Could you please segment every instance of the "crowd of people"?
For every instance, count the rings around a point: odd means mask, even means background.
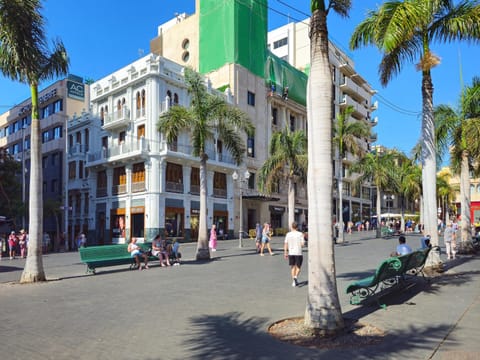
[[[180,243],[176,239],[171,242],[167,240],[166,236],[162,236],[158,233],[153,240],[151,245],[151,249],[146,250],[137,244],[137,237],[132,237],[128,245],[127,250],[135,261],[136,264],[139,270],[148,269],[149,256],[151,255],[159,259],[160,266],[165,267],[175,265],[179,265],[181,260]]]

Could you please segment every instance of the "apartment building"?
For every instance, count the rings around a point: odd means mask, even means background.
[[[51,238],[63,229],[57,229],[57,225],[62,219],[46,209],[53,204],[62,204],[64,199],[66,179],[63,165],[65,160],[65,127],[67,118],[88,108],[88,85],[84,84],[83,79],[70,74],[67,78],[57,81],[39,92],[38,98],[42,148],[43,188],[44,204],[46,208],[44,218],[44,231],[50,234]],[[29,194],[31,111],[31,100],[27,99],[4,113],[0,115],[0,148],[10,154],[21,162],[24,172],[19,179],[22,183],[23,197],[28,205]],[[21,226],[28,227],[28,218],[17,223],[26,222]]]
[[[334,88],[334,98],[333,111],[335,115],[348,106],[352,106],[354,110],[351,117],[351,121],[363,121],[373,127],[377,124],[378,119],[371,114],[377,109],[377,103],[372,103],[372,98],[375,92],[364,78],[356,72],[353,60],[333,42],[329,42],[329,52]],[[296,68],[309,74],[310,62],[310,49],[309,28],[310,18],[289,24],[268,32],[268,49],[282,60],[286,61]],[[342,207],[344,222],[351,220],[355,222],[369,219],[374,212],[373,205],[374,188],[368,184],[354,186],[355,175],[349,171],[349,167],[356,159],[350,154],[343,160],[343,202]],[[373,133],[371,139],[358,139],[367,151],[371,150],[371,143],[376,141],[376,134]],[[334,173],[337,180],[340,176],[339,168],[336,161]],[[337,188],[333,194],[337,200]],[[338,205],[333,207],[337,211]]]

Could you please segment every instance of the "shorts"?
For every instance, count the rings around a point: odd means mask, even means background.
[[[299,268],[302,266],[303,260],[303,255],[289,255],[288,258],[290,267],[291,266],[295,266]]]
[[[261,242],[264,243],[264,244],[269,242],[269,238],[265,236],[263,236]]]
[[[137,249],[137,250],[132,251],[131,253],[131,257],[141,256],[143,255],[142,251]]]

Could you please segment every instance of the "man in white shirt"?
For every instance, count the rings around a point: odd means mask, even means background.
[[[285,238],[284,245],[284,257],[289,260],[289,264],[291,268],[291,275],[293,280],[292,287],[295,287],[299,284],[297,279],[300,272],[303,261],[303,257],[302,248],[304,245],[304,238],[303,234],[297,230],[298,224],[294,221],[291,226],[291,231],[287,233]]]

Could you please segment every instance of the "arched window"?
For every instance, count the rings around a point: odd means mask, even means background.
[[[142,90],[142,115],[145,115],[146,101],[146,94],[145,90]]]
[[[174,94],[173,103],[177,105],[179,104],[179,98],[177,93]]]
[[[117,102],[117,110],[120,112],[122,108],[122,104],[120,98]]]
[[[478,193],[480,193],[480,185],[479,183],[476,187],[477,194]]]
[[[172,98],[172,94],[170,90],[168,90],[167,93],[168,101],[168,103],[171,107],[173,99]]]

